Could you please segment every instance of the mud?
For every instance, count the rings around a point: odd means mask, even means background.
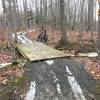
[[[19,82],[16,86],[16,88],[9,93],[10,92],[0,94],[0,100],[30,100],[32,99],[25,99],[26,96],[29,95],[28,98],[30,98],[32,95],[33,92],[34,94],[34,100],[77,100],[75,97],[74,93],[68,80],[69,73],[66,72],[66,65],[67,65],[69,69],[72,73],[72,74],[75,78],[75,79],[79,85],[81,87],[82,91],[86,91],[87,93],[87,95],[83,93],[84,96],[86,100],[92,100],[89,96],[88,94],[91,94],[94,99],[95,100],[100,100],[100,93],[98,93],[96,92],[99,87],[99,85],[97,85],[97,80],[95,80],[89,75],[86,72],[84,68],[84,65],[76,63],[75,61],[64,59],[51,59],[54,61],[49,62],[49,63],[45,61],[41,61],[30,63],[25,65],[25,74],[23,80]],[[30,89],[30,86],[32,82],[35,83],[35,87],[34,84]],[[9,87],[9,89],[12,89],[13,85],[12,87]],[[33,91],[32,93],[30,92]],[[82,100],[84,99],[79,99]],[[29,92],[30,94],[28,94]]]

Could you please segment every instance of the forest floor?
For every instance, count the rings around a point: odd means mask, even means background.
[[[100,62],[97,58],[81,57],[73,57],[72,59],[76,61],[85,65],[85,68],[88,73],[96,79],[100,79]],[[64,53],[68,53],[75,54],[76,51],[80,49],[79,39],[78,35],[79,37],[79,32],[75,31],[77,32],[72,31],[68,31],[67,34],[67,36],[69,43],[65,46],[58,49],[64,52]],[[83,45],[84,45],[82,49],[83,49],[82,53],[96,52],[96,42],[97,34],[96,32],[90,33],[84,32],[82,33]],[[47,44],[53,47],[55,47],[60,38],[60,32],[58,31],[54,31],[50,30],[49,29],[48,34],[49,39]],[[38,31],[32,31],[28,33],[27,36],[32,40],[36,39],[38,35],[37,32]],[[93,41],[91,41],[91,36],[92,38]]]
[[[94,76],[96,79],[100,79],[100,68],[99,61],[95,58],[91,59],[86,57],[85,58],[81,57],[74,57],[76,58],[71,58],[74,59],[76,61],[80,62],[78,63],[84,63],[85,65],[85,69],[86,67],[87,72]],[[67,32],[68,38],[68,39],[70,43],[65,46],[66,47],[58,48],[65,53],[69,53],[74,54],[76,50],[78,50],[80,45],[79,44],[78,37],[79,33],[77,32],[73,32],[74,31],[70,32]],[[49,36],[48,42],[47,44],[53,47],[55,47],[55,46],[59,40],[60,38],[60,33],[59,31],[55,31],[49,30],[48,33],[48,38]],[[93,44],[90,45],[89,43],[90,37],[91,34],[89,33],[83,32],[83,37],[84,49],[85,53],[88,52],[95,52],[95,45]],[[1,50],[0,51],[0,61],[1,65],[3,63],[7,63],[12,61],[14,57],[13,58],[13,53],[7,49],[3,50],[5,49]],[[27,37],[31,39],[32,40],[34,40],[35,39],[36,41],[38,34],[37,35],[38,31],[34,30],[30,30],[32,31],[28,31]],[[96,40],[97,34],[98,33],[92,33],[92,37],[95,43]],[[0,80],[0,83],[2,83],[1,81],[3,80]]]
[[[0,87],[2,87],[2,89],[0,89],[0,91],[5,90],[4,92],[12,92],[14,88],[16,91],[16,85],[18,85],[23,78],[23,76],[25,72],[25,68],[21,65],[17,65],[15,66],[10,66],[4,69],[0,69]],[[71,57],[73,58],[69,58],[71,59],[85,66],[86,67],[84,67],[87,73],[92,77],[94,77],[94,79],[99,80],[100,80],[100,63],[98,59],[96,58],[80,57]],[[65,53],[68,53],[75,54],[75,51],[79,49],[80,45],[79,44],[78,37],[79,33],[77,32],[68,32],[68,39],[70,43],[64,47],[63,47],[59,49]],[[95,43],[97,35],[97,33],[92,33],[93,38],[94,42],[90,44],[89,45],[90,38],[89,38],[91,34],[89,33],[84,32],[83,35],[84,50],[85,52],[83,53],[89,52],[93,52],[97,51],[95,49]],[[0,64],[5,63],[9,63],[9,62],[13,61],[14,57],[13,52],[12,52],[8,49],[3,49],[1,50],[0,51]],[[53,33],[50,29],[48,32],[49,36],[49,39],[47,44],[53,47],[55,47],[55,46],[59,40],[60,39],[60,35],[59,31],[54,31]],[[34,30],[35,31],[31,30],[33,31],[28,31],[27,37],[31,39],[32,40],[37,39],[38,34],[37,34],[38,32]],[[10,90],[12,86],[13,86],[12,90]],[[7,90],[6,89],[7,87],[9,89]],[[1,40],[0,44],[2,42]],[[1,95],[1,91],[0,93]],[[5,89],[4,88],[5,86]]]

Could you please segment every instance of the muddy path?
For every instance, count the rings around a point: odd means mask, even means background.
[[[97,96],[96,93],[95,89],[96,87],[96,80],[95,80],[90,76],[88,75],[84,69],[84,66],[81,64],[79,64],[71,60],[63,59],[53,59],[51,60],[41,61],[30,63],[25,65],[25,74],[23,80],[21,80],[19,84],[16,86],[17,88],[11,92],[8,96],[2,96],[1,95],[0,100],[92,100],[88,94],[89,93],[91,94],[94,99],[95,100],[100,100],[99,93]],[[86,91],[87,93],[87,94],[85,93]]]

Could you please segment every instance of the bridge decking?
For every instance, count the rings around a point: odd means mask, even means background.
[[[71,54],[66,54],[49,46],[39,42],[35,42],[33,43],[21,44],[17,44],[17,47],[19,51],[20,51],[23,56],[27,58],[31,61],[43,60],[55,58],[66,57],[71,56]]]

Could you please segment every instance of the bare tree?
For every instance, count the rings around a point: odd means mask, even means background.
[[[61,38],[59,42],[59,43],[63,45],[67,43],[67,37],[66,33],[65,20],[65,11],[64,0],[60,0],[60,28],[61,34]]]
[[[6,20],[5,23],[9,29],[15,29],[16,26],[16,30],[20,28],[24,27],[27,29],[30,25],[28,24],[31,24],[31,26],[36,25],[38,26],[36,27],[42,26],[47,27],[47,24],[52,29],[56,30],[56,28],[60,30],[61,30],[61,38],[60,43],[63,44],[67,43],[68,39],[67,38],[66,29],[72,31],[72,30],[76,31],[76,30],[80,32],[82,36],[82,32],[85,31],[96,31],[95,24],[93,23],[96,23],[96,13],[94,16],[94,12],[96,9],[95,5],[96,1],[94,0],[39,0],[39,3],[38,0],[2,0],[3,6],[3,10],[5,17],[6,15],[5,20]],[[33,19],[30,19],[30,15],[31,17]],[[93,36],[91,33],[91,37]],[[4,18],[3,19],[4,21]]]
[[[99,9],[98,10],[98,34],[97,47],[97,51],[99,55],[99,60],[100,58],[100,1],[98,0]]]

